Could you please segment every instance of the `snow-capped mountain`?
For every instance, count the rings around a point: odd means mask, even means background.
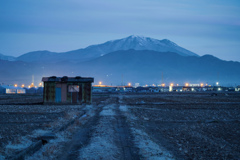
[[[198,55],[181,47],[167,39],[159,40],[147,37],[139,36],[134,36],[134,35],[121,39],[110,41],[107,42],[102,44],[90,46],[85,49],[92,49],[92,48],[96,49],[103,54],[104,54],[120,50],[127,50],[131,49],[138,50],[151,50],[161,52],[174,52],[180,54],[178,55],[187,56],[198,56]]]
[[[16,61],[8,61],[4,55],[5,60],[0,60],[0,73],[2,82],[13,83],[25,83],[27,79],[30,83],[31,79],[30,77],[34,74],[35,78],[40,79],[43,75],[48,76],[69,76],[78,75],[95,77],[97,81],[103,81],[109,84],[114,83],[119,85],[125,76],[125,82],[137,82],[142,84],[153,83],[161,83],[162,75],[163,74],[166,83],[176,81],[179,83],[190,82],[201,83],[199,82],[215,83],[216,79],[223,84],[231,83],[234,84],[239,82],[240,74],[240,62],[224,61],[222,60],[210,55],[200,56],[179,46],[167,39],[159,40],[147,37],[135,36],[130,36],[125,38],[116,40],[108,41],[102,44],[93,45],[86,48],[68,52],[60,53],[45,51],[37,51],[28,53],[18,57]]]
[[[173,52],[178,54],[182,56],[198,56],[198,55],[188,50],[181,47],[167,39],[159,40],[147,37],[137,36],[132,36],[134,35],[121,39],[108,41],[102,44],[94,45],[92,45],[83,49],[80,49],[62,53],[57,53],[45,51],[37,51],[28,53],[18,57],[18,60],[30,62],[37,61],[46,61],[48,60],[52,62],[69,61],[80,62],[94,59],[102,56],[111,52],[122,50],[127,50],[131,49],[138,50],[149,50],[161,52]]]

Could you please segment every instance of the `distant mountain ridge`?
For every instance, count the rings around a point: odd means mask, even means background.
[[[93,77],[95,78],[95,82],[102,81],[106,84],[112,84],[117,85],[128,82],[144,84],[175,83],[185,84],[185,82],[194,83],[205,83],[213,84],[218,81],[222,84],[230,83],[239,85],[240,73],[240,62],[226,61],[217,58],[211,55],[199,56],[196,54],[181,47],[167,39],[159,40],[147,37],[135,36],[130,36],[125,38],[116,40],[108,41],[104,43],[96,45],[92,45],[83,49],[60,53],[45,51],[35,51],[24,54],[16,58],[10,56],[0,55],[0,83],[19,83],[30,83],[33,74],[37,82],[38,80],[40,82],[42,76],[82,76]]]
[[[15,61],[17,59],[15,57],[11,56],[4,55],[0,53],[0,60],[6,60],[11,61]]]
[[[96,45],[92,45],[83,49],[80,49],[67,52],[59,53],[47,51],[36,51],[27,53],[22,55],[17,58],[17,60],[21,61],[30,62],[39,62],[48,60],[52,62],[58,62],[65,61],[80,62],[87,61],[92,59],[97,58],[109,53],[120,50],[127,50],[131,49],[138,50],[151,50],[161,52],[174,52],[180,55],[185,56],[198,56],[198,55],[188,50],[181,47],[167,39],[159,40],[147,37],[137,36],[132,36],[134,35],[121,39],[108,41],[104,43]]]
[[[185,84],[186,82],[191,83],[202,83],[215,84],[218,80],[221,85],[235,84],[239,85],[240,73],[240,62],[224,61],[210,55],[201,56],[184,56],[171,52],[161,52],[145,50],[132,50],[124,50],[112,52],[91,60],[83,62],[73,63],[66,61],[55,63],[38,62],[8,61],[0,60],[0,83],[2,82],[23,84],[27,83],[30,84],[32,75],[34,75],[36,82],[41,80],[41,77],[46,76],[75,76],[77,75],[90,77],[94,77],[97,84],[100,80],[105,84],[109,84],[117,85],[131,83],[140,83],[141,85],[150,84],[160,84],[163,82],[167,84],[172,83]]]
[[[17,58],[18,61],[30,62],[34,62],[39,61],[37,62],[43,61],[41,62],[47,61],[51,62],[53,60],[54,62],[54,58],[59,56],[59,53],[47,51],[45,50],[41,51],[35,51],[24,54],[18,57]]]
[[[124,76],[124,82],[138,82],[141,84],[150,84],[148,82],[162,84],[162,72],[164,76],[164,82],[169,84],[170,82],[184,84],[187,82],[194,83],[208,83],[212,84],[218,81],[222,84],[225,83],[239,83],[240,75],[240,62],[224,61],[219,59],[215,57],[210,55],[198,56],[182,56],[178,54],[171,52],[160,52],[145,50],[129,50],[125,51],[118,51],[110,53],[96,59],[82,63],[79,63],[79,68],[87,68],[87,72],[84,72],[84,74],[90,73],[109,84],[116,82],[121,83],[122,76]]]

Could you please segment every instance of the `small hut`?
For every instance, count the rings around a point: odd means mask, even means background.
[[[44,83],[43,100],[45,104],[49,103],[53,104],[55,103],[60,104],[58,103],[67,104],[80,104],[85,103],[90,104],[92,101],[92,83],[94,82],[94,78],[76,76],[78,77],[66,77],[68,76],[61,77],[57,77],[53,76],[51,77],[43,77],[42,80]]]

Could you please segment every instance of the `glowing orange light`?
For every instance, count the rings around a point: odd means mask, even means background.
[[[204,84],[202,83],[200,85],[202,88]]]
[[[173,86],[175,84],[171,83],[170,86]]]
[[[189,83],[187,83],[184,85],[188,87],[189,85]]]
[[[131,83],[128,83],[128,86],[131,86]]]
[[[22,88],[26,85],[22,84]]]
[[[162,86],[163,87],[166,85],[163,83]]]
[[[30,83],[32,84],[29,86],[34,87],[34,83]]]
[[[17,84],[15,84],[14,87],[17,87]]]
[[[102,85],[102,82],[100,80],[99,85]]]

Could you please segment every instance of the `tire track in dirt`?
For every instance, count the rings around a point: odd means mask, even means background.
[[[90,140],[93,131],[93,127],[96,126],[96,125],[99,120],[99,114],[102,110],[102,106],[100,104],[96,110],[95,115],[89,119],[85,118],[84,121],[86,121],[86,123],[82,125],[78,131],[74,134],[71,141],[67,143],[64,147],[64,149],[61,155],[56,158],[58,159],[63,159],[61,160],[70,159],[78,159],[79,154],[79,150],[88,144]],[[84,122],[78,122],[80,123],[79,125]]]
[[[114,97],[110,97],[106,102],[107,102],[100,113],[98,121],[96,126],[93,126],[92,136],[91,137],[88,144],[83,147],[79,150],[79,159],[140,159],[137,148],[134,147],[133,138],[129,127],[126,122],[126,117],[121,114],[118,103],[118,98]]]
[[[121,147],[122,152],[121,159],[140,159],[139,153],[139,149],[136,147],[135,146],[133,140],[134,138],[132,134],[128,124],[127,123],[126,118],[121,112],[119,109],[119,105],[118,104],[116,109],[117,119],[117,123],[115,126],[116,129],[118,134],[119,144],[120,149]]]
[[[123,97],[124,98],[121,94],[119,97],[119,103],[121,104],[119,107],[120,112],[126,117],[127,124],[129,125],[130,131],[133,136],[134,147],[135,145],[138,150],[139,156],[142,159],[165,159],[170,160],[175,159],[175,156],[168,150],[158,141],[150,134],[146,132],[146,128],[145,128],[138,124],[141,120],[134,116],[129,109],[130,106],[125,105],[123,101]]]
[[[119,158],[121,154],[117,145],[116,144],[117,135],[114,126],[116,123],[116,119],[115,106],[111,104],[108,104],[103,107],[103,110],[99,113],[100,117],[98,121],[96,126],[93,127],[93,130],[92,135],[88,144],[80,149],[79,152],[79,159],[119,159]]]
[[[170,152],[159,142],[153,137],[152,138],[152,134],[147,133],[145,128],[144,128],[138,124],[139,119],[132,114],[128,108],[128,106],[121,105],[119,108],[121,112],[125,115],[128,123],[130,127],[131,132],[133,136],[134,145],[138,148],[139,154],[140,157],[144,157],[141,159],[163,159],[170,160],[175,159],[171,152]]]

